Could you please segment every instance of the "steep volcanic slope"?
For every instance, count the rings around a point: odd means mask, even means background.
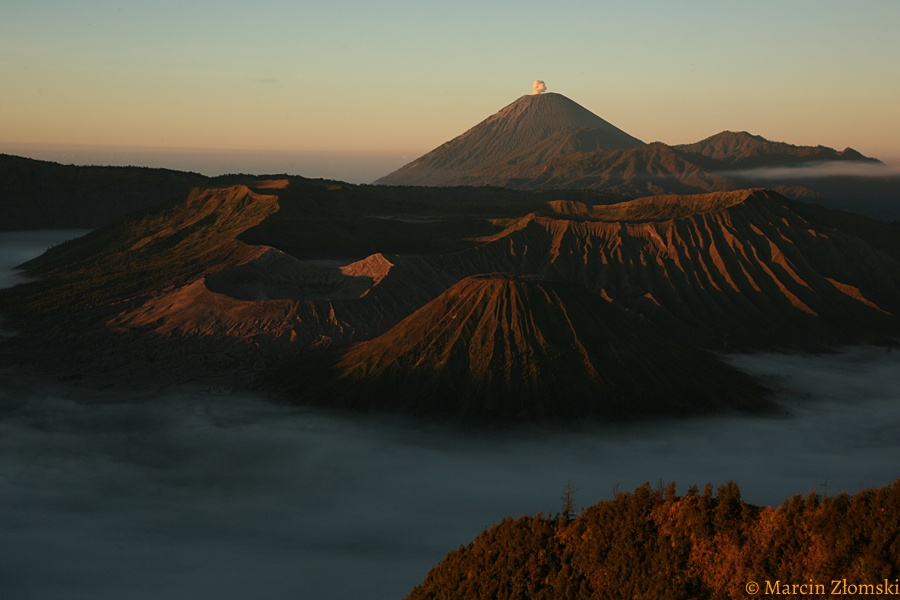
[[[723,132],[698,143],[674,147],[677,152],[710,173],[726,177],[732,187],[727,189],[764,186],[777,190],[790,197],[814,202],[829,207],[865,215],[887,221],[900,221],[900,179],[896,172],[876,159],[867,157],[850,148],[840,151],[822,146],[794,146],[786,143],[772,142],[745,132]]]
[[[735,349],[800,346],[875,338],[896,330],[896,315],[900,313],[900,264],[890,228],[869,221],[869,230],[858,224],[846,232],[822,222],[826,210],[811,211],[771,191],[752,190],[691,196],[648,197],[618,204],[589,206],[573,201],[552,202],[543,213],[493,220],[496,232],[472,241],[466,250],[419,255],[378,253],[344,267],[318,267],[273,250],[206,277],[191,288],[179,288],[115,319],[123,327],[152,327],[165,332],[221,333],[244,338],[260,335],[289,339],[299,348],[341,346],[379,334],[463,278],[484,273],[506,272],[575,282],[645,316],[665,330],[701,346]],[[249,321],[236,318],[252,306],[256,317]],[[409,225],[428,229],[430,223]],[[872,245],[857,236],[872,238]]]
[[[550,139],[504,162],[484,164],[448,183],[455,185],[494,185],[517,189],[589,189],[638,197],[663,194],[679,195],[762,187],[774,188],[791,197],[816,201],[824,205],[887,219],[900,219],[900,180],[877,160],[865,157],[850,149],[840,152],[824,147],[806,147],[770,142],[756,136],[726,132],[694,145],[673,147],[657,142],[623,150],[558,152],[556,141]]]
[[[591,151],[557,154],[548,151],[543,145],[530,151],[528,155],[539,156],[542,160],[511,160],[504,163],[489,164],[460,177],[454,184],[480,185],[496,185],[518,189],[594,189],[635,197],[663,194],[687,194],[736,189],[735,184],[728,179],[703,169],[667,145],[657,142],[621,150],[595,152]]]
[[[238,234],[259,223],[278,209],[276,196],[257,193],[242,185],[222,189],[204,190],[194,189],[183,200],[94,231],[86,236],[58,246],[26,264],[30,272],[45,279],[44,285],[23,286],[16,300],[31,307],[52,310],[116,302],[173,285],[180,285],[200,275],[250,258],[258,251],[234,239]]]
[[[673,343],[646,323],[576,285],[499,274],[468,277],[376,339],[349,350],[331,370],[302,360],[281,370],[273,379],[279,386],[307,401],[365,409],[390,409],[420,414],[435,413],[477,420],[541,419],[595,414],[613,418],[668,414],[690,414],[719,409],[760,410],[770,408],[761,388],[736,371],[701,352]]]
[[[374,183],[379,184],[433,186],[497,186],[526,190],[551,189],[588,189],[636,197],[664,194],[678,195],[766,187],[792,197],[884,220],[900,220],[900,179],[878,160],[866,157],[851,148],[840,151],[822,146],[798,146],[769,140],[744,132],[723,132],[696,143],[672,146],[658,142],[644,144],[606,123],[561,95],[526,96],[456,138]]]
[[[506,161],[546,141],[548,137],[555,136],[552,143],[555,153],[579,150],[609,150],[639,146],[642,142],[617,128],[561,94],[547,93],[522,97],[461,135],[433,150],[415,161],[380,179],[375,183],[391,185],[446,185],[476,171],[485,165]],[[566,143],[570,136],[574,136],[571,142]]]
[[[14,361],[36,360],[70,378],[89,372],[116,372],[130,380],[140,373],[191,379],[201,373],[252,373],[298,352],[375,337],[456,282],[423,262],[376,254],[355,262],[345,258],[386,247],[408,251],[430,246],[434,251],[474,246],[466,237],[501,229],[485,220],[465,217],[396,219],[397,211],[417,209],[431,211],[433,206],[376,197],[351,185],[297,178],[262,182],[246,176],[244,184],[222,189],[194,190],[185,199],[138,214],[57,247],[25,265],[30,275],[42,279],[0,293],[0,307],[30,334],[4,340],[3,354]],[[344,267],[322,266],[298,260],[292,253],[303,256],[343,258]],[[392,272],[390,285],[378,285],[386,272]]]
[[[823,344],[877,339],[898,333],[900,306],[900,252],[894,227],[791,201],[771,191],[752,190],[691,196],[659,196],[608,205],[604,196],[565,193],[547,204],[552,194],[505,191],[496,207],[412,202],[397,197],[379,198],[377,186],[358,187],[297,179],[266,183],[248,179],[245,186],[192,192],[187,199],[120,222],[53,249],[29,265],[31,274],[44,279],[0,292],[2,310],[28,321],[28,334],[3,343],[4,355],[53,361],[53,369],[67,361],[96,362],[72,366],[72,371],[129,369],[184,374],[233,371],[253,375],[308,350],[346,347],[382,334],[464,278],[496,271],[573,282],[647,319],[670,336],[712,349],[807,348]],[[344,258],[317,264],[314,258]]]
[[[463,274],[493,270],[540,275],[577,282],[649,317],[663,327],[701,343],[757,347],[848,340],[868,331],[870,335],[896,330],[896,315],[900,313],[900,264],[887,245],[878,250],[852,234],[809,221],[791,208],[792,202],[771,191],[749,190],[687,197],[663,196],[592,208],[587,219],[583,208],[577,217],[530,216],[507,222],[508,229],[485,240],[479,247],[444,258],[445,268]]]

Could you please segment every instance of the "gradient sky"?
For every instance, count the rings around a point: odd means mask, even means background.
[[[536,78],[640,139],[673,144],[695,142],[723,130],[745,130],[776,141],[854,149],[887,160],[900,158],[900,2],[894,0],[688,1],[458,2],[258,0],[254,1],[4,0],[0,6],[0,153],[44,144],[162,149],[223,149],[334,154],[365,155],[384,155],[399,165],[449,140],[529,91]]]

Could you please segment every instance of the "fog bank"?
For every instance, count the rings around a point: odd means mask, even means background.
[[[813,162],[799,165],[760,167],[742,170],[726,171],[715,171],[714,174],[725,177],[751,179],[760,179],[776,181],[804,178],[851,177],[885,177],[900,178],[900,166],[897,162],[883,163],[833,160],[829,161]]]
[[[0,507],[0,577],[16,597],[118,598],[401,598],[448,552],[504,517],[560,510],[560,494],[567,481],[578,487],[576,503],[585,506],[646,481],[675,480],[680,494],[691,484],[738,482],[747,502],[776,505],[790,495],[828,486],[828,494],[890,483],[900,476],[895,458],[900,454],[900,355],[879,349],[856,349],[836,356],[740,356],[731,361],[784,387],[779,397],[789,414],[777,418],[720,417],[623,425],[585,425],[561,429],[523,427],[496,434],[464,434],[437,426],[425,427],[400,420],[357,418],[283,407],[249,395],[218,395],[199,390],[99,395],[80,400],[64,388],[0,390]]]
[[[71,229],[73,230],[37,230],[6,232],[0,232],[0,288],[10,287],[29,280],[20,271],[16,269],[19,265],[40,255],[48,248],[68,240],[83,236],[91,230]]]
[[[733,356],[728,361],[774,387],[785,413],[774,417],[727,416],[614,425],[582,424],[564,428],[520,427],[493,433],[472,433],[396,419],[348,416],[281,406],[253,394],[218,394],[200,387],[126,392],[88,391],[53,382],[24,385],[14,372],[0,368],[0,581],[5,599],[116,599],[383,599],[404,597],[445,554],[505,517],[561,510],[560,495],[568,481],[578,488],[575,503],[584,507],[645,482],[676,481],[680,495],[692,484],[738,482],[747,502],[772,505],[813,488],[830,494],[889,484],[900,476],[900,353],[877,348],[853,348],[837,354],[818,356],[764,354]],[[2,243],[14,234],[1,234],[0,255],[7,262],[27,260],[25,248]],[[37,241],[40,235],[28,231],[22,241]]]

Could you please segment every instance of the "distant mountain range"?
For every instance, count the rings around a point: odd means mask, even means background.
[[[821,146],[794,146],[742,132],[723,132],[693,144],[670,146],[660,142],[644,143],[560,94],[548,93],[524,96],[452,140],[375,182],[379,186],[434,186],[466,188],[464,193],[453,193],[459,202],[476,201],[482,196],[498,197],[496,192],[484,192],[485,185],[514,190],[591,190],[629,198],[667,194],[686,195],[753,188],[771,189],[793,199],[800,199],[886,221],[900,221],[900,177],[878,161],[849,148],[839,151]],[[49,228],[93,228],[166,201],[182,198],[191,188],[226,187],[247,179],[247,175],[227,175],[213,178],[194,173],[138,167],[73,166],[0,154],[0,231]],[[387,192],[404,198],[409,194]]]
[[[761,187],[773,189],[785,195],[886,220],[900,220],[900,176],[889,173],[877,159],[869,158],[850,148],[840,151],[820,146],[812,147],[773,142],[746,132],[723,132],[693,144],[671,146],[658,142],[646,144],[624,132],[559,93],[524,96],[466,132],[375,182],[386,185],[451,186],[499,186],[517,189],[593,189],[635,197],[665,194],[691,194]]]

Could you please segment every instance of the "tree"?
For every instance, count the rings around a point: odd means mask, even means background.
[[[574,510],[574,495],[579,489],[575,487],[569,481],[564,489],[563,495],[561,497],[563,504],[562,514],[564,519],[568,521],[571,517]]]

